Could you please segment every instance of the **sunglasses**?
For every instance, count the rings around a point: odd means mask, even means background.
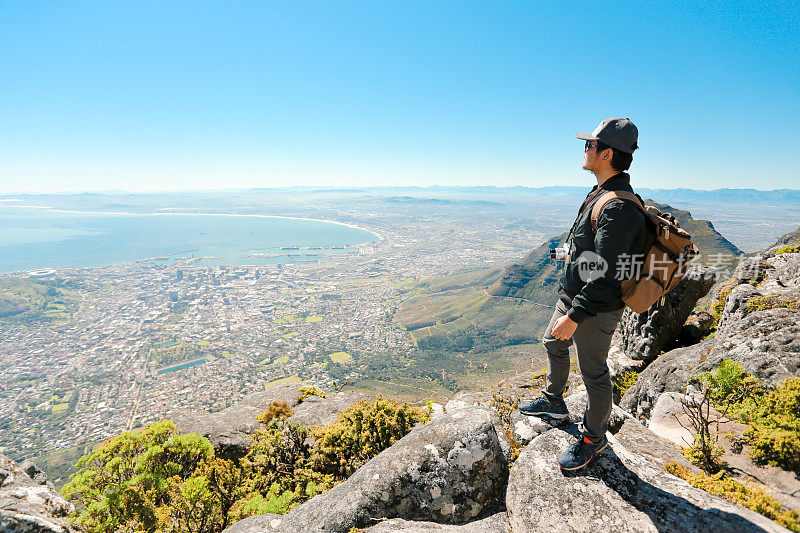
[[[592,148],[596,148],[597,146],[596,144],[592,144],[592,141],[588,141],[588,139],[585,143],[584,151],[587,152]]]

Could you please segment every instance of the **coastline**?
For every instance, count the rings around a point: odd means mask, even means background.
[[[108,212],[106,211],[85,211],[58,209],[47,206],[25,205],[2,205],[1,207],[38,209],[61,213],[70,213],[92,215],[135,216],[220,216],[248,217],[263,218],[275,218],[291,220],[301,220],[328,223],[343,226],[368,232],[376,236],[381,242],[385,238],[380,234],[367,228],[353,224],[333,220],[304,217],[295,217],[278,215],[256,214],[228,213],[197,213],[175,212],[153,213]]]

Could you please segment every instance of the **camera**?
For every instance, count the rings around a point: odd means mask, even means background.
[[[570,248],[569,244],[558,247],[554,249],[549,250],[551,259],[555,259],[557,261],[568,261]]]

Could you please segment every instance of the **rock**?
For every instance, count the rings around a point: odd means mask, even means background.
[[[725,306],[721,315],[715,336],[719,341],[726,336],[728,328],[732,327],[747,314],[747,302],[751,299],[762,295],[757,289],[749,284],[746,283],[735,286],[731,291],[726,300]]]
[[[248,517],[237,522],[223,531],[223,533],[263,533],[271,531],[279,526],[283,519],[283,515],[271,513],[261,515],[256,515]]]
[[[325,493],[317,496],[294,509],[286,515],[276,531],[297,533],[315,531],[347,532],[353,527],[374,526],[374,519],[383,517],[457,524],[472,521],[502,507],[508,473],[508,463],[503,451],[489,409],[473,407],[458,410],[418,427],[356,471],[349,479]]]
[[[46,484],[48,480],[46,475],[44,471],[43,471],[29,459],[27,459],[18,465],[29,477],[35,481],[40,484]]]
[[[539,436],[523,450],[511,470],[506,499],[507,511],[512,531],[537,532],[607,531],[634,532],[697,532],[788,531],[763,516],[698,489],[656,467],[645,459],[627,450],[613,436],[609,436],[609,446],[588,468],[572,473],[563,473],[555,460],[559,454],[577,439],[577,429],[571,426],[574,435],[560,429],[554,429]]]
[[[728,359],[739,362],[745,370],[759,379],[775,384],[779,383],[791,377],[800,376],[800,309],[780,307],[751,312],[742,318],[726,322],[724,336],[719,339],[703,362],[695,368],[693,373],[712,370],[718,366],[721,360]]]
[[[549,421],[546,419],[522,414],[517,408],[511,414],[511,419],[514,439],[519,445],[524,446],[534,439],[535,437],[559,424]]]
[[[683,400],[687,397],[683,394],[671,392],[665,392],[658,397],[651,412],[647,428],[660,437],[682,447],[689,446],[694,442],[694,437],[691,431],[686,428],[690,426],[683,408]]]
[[[504,533],[510,532],[505,512],[500,512],[483,519],[461,525],[442,524],[431,522],[423,522],[411,521],[398,518],[387,520],[367,529],[367,533],[391,533],[395,532],[412,533]]]
[[[437,418],[440,416],[445,414],[445,410],[443,405],[439,403],[431,403],[431,409],[430,418],[433,419]]]
[[[0,470],[3,474],[0,486],[0,532],[65,533],[73,531],[65,517],[75,509],[73,505],[65,500],[61,496],[47,480],[42,471],[29,461],[19,465],[6,456],[0,454]],[[33,472],[35,479],[28,475],[27,470]]]
[[[246,395],[241,401],[225,409],[215,413],[180,413],[174,417],[176,428],[183,433],[195,433],[208,438],[218,454],[225,458],[243,457],[251,443],[250,435],[264,426],[256,420],[256,416],[265,410],[274,402],[285,402],[295,411],[291,419],[303,425],[326,425],[334,421],[338,412],[350,406],[366,395],[354,392],[337,392],[326,394],[326,398],[311,396],[304,399],[302,403],[298,402],[301,387],[310,385],[303,383],[285,383]]]
[[[293,408],[293,414],[289,419],[306,427],[317,426],[325,426],[331,424],[336,420],[338,413],[348,408],[361,399],[367,397],[367,395],[359,392],[341,392],[327,392],[325,398],[315,395],[304,398],[300,404]]]
[[[646,459],[658,467],[663,469],[667,462],[676,462],[698,473],[699,469],[686,460],[675,444],[655,434],[635,419],[627,418],[619,431],[614,435],[618,442],[630,451]]]
[[[668,294],[663,305],[656,305],[644,313],[638,314],[626,308],[618,327],[620,334],[620,348],[630,358],[635,360],[652,361],[660,354],[677,346],[682,327],[699,299],[707,294],[713,283],[713,278],[701,275],[698,279],[685,279]]]
[[[711,338],[696,345],[672,350],[659,357],[639,374],[637,382],[628,389],[620,401],[620,407],[630,413],[641,418],[648,418],[657,399],[663,392],[684,392],[690,377],[696,373],[695,368],[708,357],[715,344],[715,339]]]
[[[702,339],[710,334],[715,324],[715,319],[712,314],[705,310],[699,310],[695,309],[689,316],[681,329],[679,337],[679,342],[681,346],[687,346],[699,343]]]

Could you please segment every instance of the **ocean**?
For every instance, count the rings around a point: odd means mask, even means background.
[[[187,257],[201,258],[193,265],[245,265],[306,262],[324,260],[323,254],[338,253],[353,253],[352,245],[379,240],[378,235],[365,229],[327,221],[251,215],[183,214],[178,213],[148,214],[68,212],[45,209],[0,205],[0,274],[46,268],[83,267],[98,266],[145,260],[161,263]]]

